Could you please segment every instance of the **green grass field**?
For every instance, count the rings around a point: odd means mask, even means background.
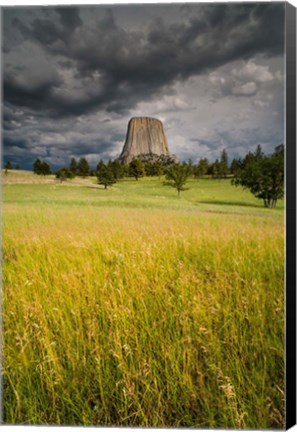
[[[106,190],[96,184],[95,178],[79,179],[58,183],[53,176],[41,178],[28,172],[12,171],[3,178],[3,292],[4,422],[14,424],[101,425],[220,428],[284,428],[284,204],[281,200],[275,210],[267,209],[247,191],[231,186],[230,180],[190,180],[180,199],[173,188],[165,187],[159,178],[126,179]]]

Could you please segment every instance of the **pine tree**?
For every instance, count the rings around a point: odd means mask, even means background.
[[[60,179],[61,182],[65,181],[65,180],[74,178],[74,174],[70,169],[70,168],[65,167],[60,169],[56,172],[56,178]]]
[[[40,170],[41,170],[40,174],[45,175],[50,175],[51,173],[50,165],[44,161],[42,162],[41,163]]]
[[[98,180],[98,184],[103,185],[106,190],[108,186],[110,186],[116,182],[113,171],[112,172],[111,164],[105,165],[105,164],[102,160],[97,164],[96,175]]]
[[[80,159],[77,166],[77,174],[85,178],[86,177],[90,174],[90,167],[88,161],[85,159],[87,158],[80,158]]]
[[[228,162],[228,157],[226,149],[223,149],[220,160],[219,165],[219,173],[220,177],[222,177],[226,178],[228,173],[229,173]]]
[[[144,175],[144,165],[140,160],[136,159],[135,159],[131,161],[129,165],[129,175],[133,177],[137,180]]]
[[[124,175],[124,167],[122,163],[117,160],[113,160],[115,161],[109,161],[108,165],[112,172],[117,183]]]
[[[9,161],[7,161],[4,167],[6,170],[9,170],[13,168],[11,162]]]
[[[33,170],[34,174],[40,175],[42,170],[42,163],[40,159],[38,157],[38,160],[37,158],[33,164]]]
[[[70,171],[74,174],[74,177],[77,173],[78,165],[76,159],[74,158],[72,158],[69,166]]]

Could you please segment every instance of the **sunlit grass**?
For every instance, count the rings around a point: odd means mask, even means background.
[[[283,229],[282,212],[254,207],[225,205],[211,204],[196,205],[194,190],[182,193],[181,200],[176,197],[173,190],[155,186],[157,196],[165,196],[166,205],[162,206],[154,194],[147,192],[158,180],[144,179],[138,182],[120,183],[101,200],[104,190],[60,185],[8,185],[4,187],[3,229],[4,341],[4,413],[6,423],[99,425],[246,428],[282,428],[284,424],[283,271]],[[117,207],[115,198],[116,189],[127,197]],[[232,188],[235,194],[228,199],[238,202],[237,189]],[[209,185],[215,196],[215,188],[210,180]]]

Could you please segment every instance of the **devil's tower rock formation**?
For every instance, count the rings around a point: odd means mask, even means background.
[[[160,156],[162,155],[167,156],[171,156],[168,146],[162,122],[157,119],[149,117],[133,117],[129,121],[125,144],[119,159],[125,163],[130,163],[132,159],[140,155],[146,155],[150,154]]]

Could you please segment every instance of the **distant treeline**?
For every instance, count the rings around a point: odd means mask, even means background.
[[[116,181],[126,176],[131,176],[137,179],[143,175],[150,176],[157,176],[159,177],[165,173],[167,166],[177,163],[175,157],[152,154],[143,154],[135,158],[129,164],[125,164],[117,159],[113,161],[111,159],[106,165],[101,159],[94,170],[90,165],[86,158],[80,158],[78,161],[74,158],[71,159],[69,166],[63,167],[56,171],[52,171],[48,163],[37,159],[33,165],[33,173],[40,175],[56,174],[58,178],[66,179],[78,176],[84,177],[97,175],[98,171],[102,170],[104,164],[113,173]],[[234,174],[234,170],[238,164],[238,160],[234,159],[229,167],[228,161],[228,155],[225,149],[221,152],[221,157],[211,164],[207,158],[201,158],[196,165],[190,158],[187,162],[183,162],[183,165],[188,165],[191,173],[196,180],[205,175],[209,175],[215,178],[225,178],[230,175]]]
[[[19,164],[18,163],[13,166],[13,164],[9,161],[7,161],[4,166],[4,167],[6,174],[8,170],[10,170],[14,169],[19,170],[21,168]]]

